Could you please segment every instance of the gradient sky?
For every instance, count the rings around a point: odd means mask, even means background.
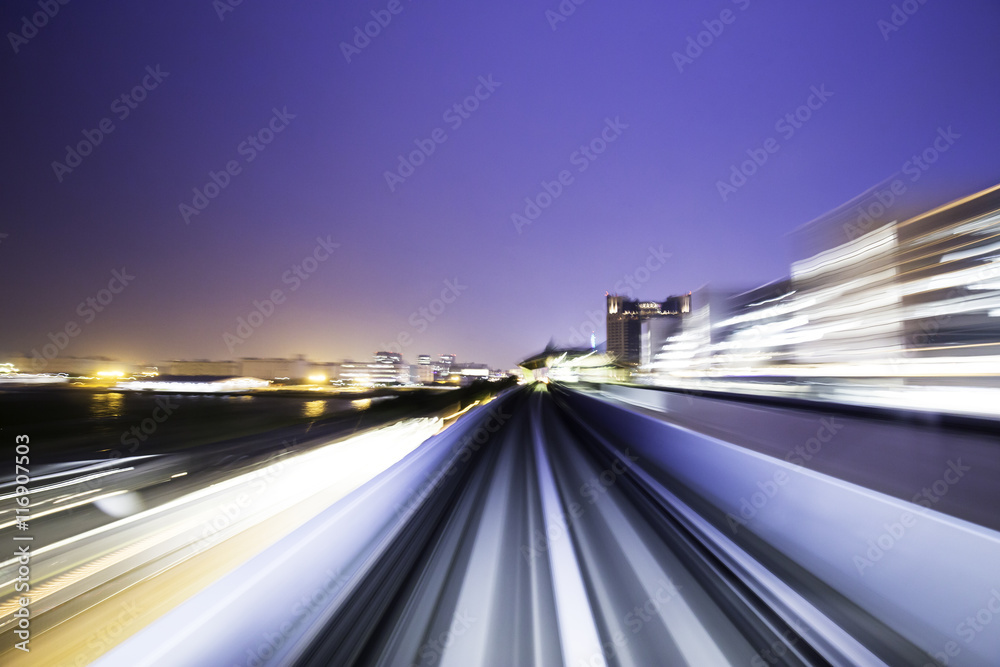
[[[448,3],[401,0],[402,11],[348,63],[339,46],[390,2],[342,3],[244,1],[221,18],[211,0],[177,2],[70,2],[14,52],[9,35],[0,49],[4,149],[0,155],[0,280],[3,286],[0,354],[25,354],[74,321],[82,328],[63,353],[150,360],[305,354],[316,361],[366,357],[407,333],[406,357],[453,352],[461,359],[506,367],[599,316],[605,291],[646,263],[650,245],[672,254],[634,296],[655,300],[711,284],[749,287],[784,276],[793,253],[789,232],[895,174],[948,126],[961,137],[908,189],[898,212],[945,202],[1000,181],[1000,6],[993,0],[925,3],[886,39],[877,22],[891,20],[892,2],[619,2],[587,0],[553,30],[545,13],[560,2]],[[274,289],[284,289],[286,301],[231,355],[222,336]],[[565,168],[574,180],[532,224],[517,231],[510,217]],[[716,183],[772,136],[781,148],[724,202]],[[116,128],[59,183],[51,164],[107,117]],[[232,159],[242,171],[187,225],[178,208]],[[439,127],[448,139],[392,192],[383,175]],[[124,266],[136,279],[88,324],[76,308]],[[575,150],[599,135],[608,117],[629,126],[582,174],[571,160]],[[735,19],[680,73],[672,57],[727,8]],[[327,237],[340,247],[294,292],[281,277]],[[249,164],[237,146],[271,120],[273,107],[296,116]],[[111,105],[158,65],[169,75],[122,121]],[[442,115],[490,76],[501,85],[455,130]],[[806,102],[813,85],[833,94],[789,139],[774,123]],[[411,314],[432,306],[449,279],[466,288],[425,330]],[[22,18],[39,10],[36,2],[16,0],[0,9],[3,32],[21,31]]]

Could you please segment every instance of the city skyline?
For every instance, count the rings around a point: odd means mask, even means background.
[[[103,6],[84,13],[71,4],[35,30],[21,23],[35,5],[5,7],[0,21],[15,38],[0,70],[19,104],[8,110],[9,147],[0,163],[10,194],[0,207],[0,278],[9,286],[0,354],[14,355],[39,347],[69,327],[75,332],[65,354],[195,358],[305,355],[315,358],[352,358],[396,344],[407,354],[443,349],[505,368],[554,339],[567,342],[601,305],[599,295],[661,257],[634,297],[684,293],[705,283],[752,287],[784,274],[795,249],[787,234],[816,217],[885,183],[892,198],[881,220],[903,217],[1000,182],[1000,131],[992,117],[1000,82],[988,46],[1000,8],[984,1],[954,8],[926,4],[899,20],[889,5],[852,2],[817,8],[778,8],[742,0],[713,7],[580,6],[570,15],[528,3],[480,10],[406,5],[366,39],[357,35],[385,8],[227,6],[230,10]],[[235,330],[256,311],[262,319],[246,338]],[[557,298],[531,298],[538,289]]]
[[[668,256],[651,249],[646,263],[605,292],[602,310],[587,309],[587,320],[571,328],[567,337],[558,341],[553,335],[546,346],[585,347],[587,342],[595,349],[604,348],[625,363],[632,364],[640,360],[639,332],[648,345],[646,328],[650,318],[686,313],[691,307],[692,289],[684,295],[652,296],[636,293]],[[49,334],[48,340],[39,347],[20,353],[7,355],[4,364],[19,366],[22,372],[53,372],[49,360],[106,361],[137,367],[159,364],[203,362],[213,364],[237,363],[247,360],[303,361],[321,365],[369,363],[361,360],[365,355],[317,358],[301,353],[289,355],[231,355],[227,357],[150,357],[129,359],[102,354],[84,355],[62,354],[82,328],[71,322],[62,330]],[[826,238],[826,244],[842,238],[852,241],[888,225],[870,212],[883,205],[882,193],[892,193],[893,185],[884,183],[863,206],[842,206],[799,228],[796,232],[810,231]],[[251,336],[286,299],[272,291],[270,299],[254,300],[254,308],[247,317],[238,317],[233,332],[223,332],[223,339],[231,353]],[[413,337],[403,330],[396,339],[372,352],[370,356],[376,360],[385,355],[401,357],[401,362],[415,366],[436,357],[425,352],[404,351],[413,344]],[[757,292],[787,283],[794,268],[794,260],[803,261],[807,255],[799,254],[782,274],[754,286],[742,285],[739,291],[706,283],[697,288],[731,296],[742,292]],[[987,196],[1000,187],[996,186],[947,202],[904,220],[904,224],[973,199]],[[113,277],[106,292],[109,299],[122,292],[132,277],[124,269],[112,272]],[[80,302],[78,313],[94,319],[105,303],[99,297]],[[656,337],[661,345],[680,320],[671,325],[660,324]],[[543,348],[539,347],[508,365],[484,364],[494,369],[510,369]],[[422,318],[435,319],[433,307],[420,309],[412,315]],[[648,364],[657,350],[642,348],[642,364]],[[447,288],[455,299],[460,294],[461,284],[446,282]],[[457,356],[453,351],[436,354],[438,361],[448,357],[454,362]],[[627,319],[636,329],[629,334],[620,329]],[[634,312],[616,314],[622,305],[628,305]],[[450,301],[443,298],[435,300],[443,310]],[[603,338],[595,337],[604,324]],[[118,281],[119,290],[110,286]],[[659,264],[650,265],[650,258]]]

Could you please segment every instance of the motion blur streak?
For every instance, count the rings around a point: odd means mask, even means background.
[[[120,468],[75,478],[58,483],[39,487],[34,491],[38,492],[43,492],[58,488],[75,485],[112,474],[116,474],[132,470],[134,468],[129,467],[125,468]],[[0,495],[0,500],[7,500],[15,498],[15,494],[10,494]]]
[[[610,666],[681,665],[926,665],[949,650],[958,665],[991,665],[1000,653],[1000,626],[987,624],[1000,554],[996,442],[986,422],[936,427],[841,406],[836,413],[822,412],[825,405],[697,396],[659,389],[540,382],[513,388],[448,419],[413,419],[276,461],[91,533],[103,539],[66,540],[37,563],[50,571],[34,593],[40,610],[69,610],[70,599],[91,591],[98,610],[150,576],[181,590],[175,604],[141,623],[96,662],[103,666],[426,665]],[[182,563],[194,559],[210,571],[198,586],[183,582]],[[259,482],[266,482],[252,504],[237,501]],[[222,508],[238,509],[222,526],[216,520]],[[54,562],[60,556],[79,566],[59,569]]]
[[[562,651],[568,663],[572,664],[580,662],[596,664],[588,659],[597,654],[596,665],[607,665],[600,650],[601,642],[587,599],[587,595],[579,563],[567,540],[556,540],[551,543],[549,549],[549,562],[553,575],[553,587],[556,598],[562,602],[557,608]],[[544,438],[535,419],[532,431],[543,517],[550,517],[544,524],[543,535],[549,535],[568,523],[567,517],[562,508],[550,463],[545,451]]]
[[[33,551],[32,580],[46,583],[31,585],[32,614],[55,612],[62,620],[109,600],[114,594],[152,576],[172,577],[169,569],[267,521],[266,532],[256,532],[250,552],[234,555],[237,563],[260,551],[323,508],[338,501],[410,453],[417,446],[440,428],[441,420],[428,418],[411,420],[349,438],[300,454],[281,457],[274,463],[183,496],[165,504]],[[0,603],[0,630],[7,630],[16,622],[13,612],[19,607],[12,580],[4,586],[4,598]],[[111,583],[110,590],[81,605],[83,594],[96,592]],[[4,564],[4,574],[15,572],[16,564]],[[9,664],[25,658],[14,653]]]
[[[697,416],[721,409],[753,411],[755,407],[691,397],[686,426],[671,422],[683,415],[628,406],[612,395],[541,383],[505,392],[496,401],[476,407],[395,464],[101,659],[100,665],[208,664],[217,665],[569,665],[922,664],[954,638],[956,624],[988,602],[1000,553],[1000,536],[995,529],[960,517],[976,515],[968,506],[997,473],[996,457],[980,449],[975,434],[941,432],[935,448],[913,439],[913,465],[877,468],[883,488],[842,478],[841,456],[863,469],[872,451],[851,444],[871,429],[915,430],[905,423],[889,425],[862,415],[828,417],[801,409],[770,407],[766,423],[744,419],[744,430],[723,439]],[[924,459],[951,485],[947,502],[930,507],[900,491],[925,478]],[[988,665],[1000,651],[1000,632],[985,627],[960,649],[958,664]],[[825,445],[805,462],[774,454],[796,450],[803,428],[819,429]],[[918,573],[938,572],[933,582]]]

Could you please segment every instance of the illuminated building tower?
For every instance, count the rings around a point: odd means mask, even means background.
[[[640,321],[637,303],[629,300],[623,296],[609,294],[606,298],[607,305],[606,320],[607,352],[620,362],[627,363],[638,363],[640,355]]]
[[[619,362],[629,364],[649,363],[652,357],[667,339],[678,327],[681,318],[691,310],[691,293],[684,295],[668,297],[664,302],[646,301],[632,301],[621,295],[607,295],[607,313],[606,317],[607,349]],[[643,355],[644,331],[647,353]]]
[[[434,367],[431,360],[431,356],[427,354],[422,354],[418,356],[417,373],[417,378],[419,382],[426,384],[432,384],[435,380],[435,374]]]

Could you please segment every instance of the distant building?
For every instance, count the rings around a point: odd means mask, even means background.
[[[423,384],[429,384],[435,382],[435,369],[432,363],[430,355],[426,354],[418,355],[418,362],[416,366],[417,381]]]
[[[470,363],[466,364],[454,364],[450,367],[449,376],[449,381],[458,383],[463,386],[470,384],[474,381],[488,379],[490,374],[490,370],[487,364],[479,363]]]
[[[438,361],[434,368],[436,381],[448,381],[450,376],[452,367],[456,362],[456,355],[452,354],[443,354],[439,356]]]
[[[792,360],[795,336],[783,333],[793,321],[796,305],[796,293],[791,277],[774,281],[752,289],[726,297],[724,303],[717,303],[712,318],[711,341],[715,346],[712,352],[713,362],[717,365],[747,369],[788,363]]]
[[[911,358],[955,357],[995,357],[1000,349],[1000,252],[1000,185],[903,221],[896,226],[899,246],[897,262],[903,320],[903,336],[907,356]]]
[[[170,360],[161,365],[166,369],[165,375],[178,376],[231,377],[250,374],[241,373],[241,363],[237,361],[182,360]]]
[[[640,328],[637,303],[619,295],[607,295],[606,326],[607,351],[617,359],[623,361],[639,361],[640,351]]]
[[[300,356],[294,359],[270,358],[244,358],[240,360],[242,370],[239,374],[245,376],[261,378],[269,380],[287,380],[293,382],[301,382],[309,376],[311,364],[304,357]]]
[[[126,376],[135,373],[138,367],[133,363],[101,357],[86,358],[70,357],[60,357],[46,358],[42,356],[33,355],[13,357],[5,359],[22,373],[63,373],[73,376],[84,376],[93,377],[102,372],[114,371],[119,372]]]
[[[670,337],[674,335],[680,327],[681,321],[680,316],[659,316],[644,319],[640,321],[640,365],[646,367],[652,363],[656,354],[660,352]]]
[[[372,362],[364,362],[346,361],[340,364],[339,371],[339,379],[346,384],[362,386],[370,386],[411,384],[411,366],[403,363],[401,355],[397,353],[377,352]]]
[[[673,296],[662,302],[630,300],[625,296],[607,294],[606,326],[607,342],[607,351],[621,363],[638,364],[643,360],[642,347],[643,323],[662,318],[672,318],[675,322],[671,324],[646,325],[647,336],[669,336],[668,330],[676,327],[682,317],[691,311],[691,293],[685,295]]]
[[[307,367],[307,380],[312,384],[326,384],[330,381],[336,380],[339,376],[339,372],[340,364],[333,362],[310,362]]]
[[[1000,237],[1000,185],[901,221],[843,224],[843,215],[813,221],[796,232],[805,257],[792,263],[788,277],[736,295],[705,289],[695,293],[693,311],[653,358],[652,369],[666,376],[710,371],[714,377],[798,376],[880,383],[889,379],[915,384],[997,387],[997,366],[1000,362]],[[640,309],[622,304],[621,310]]]

